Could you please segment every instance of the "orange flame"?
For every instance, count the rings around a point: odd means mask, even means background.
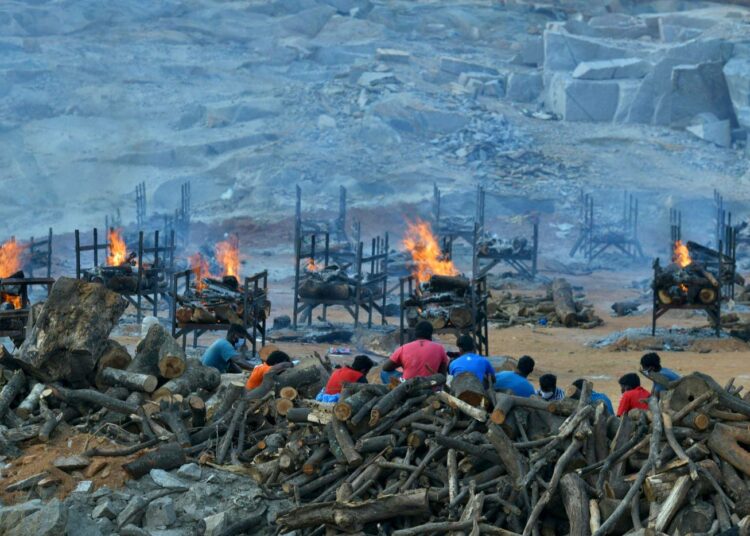
[[[13,305],[13,309],[22,309],[22,299],[20,295],[11,294],[5,293],[0,293],[0,302],[5,303],[9,303]]]
[[[689,266],[692,262],[687,246],[683,244],[681,240],[677,240],[674,245],[673,258],[673,262],[682,268]]]
[[[108,233],[109,251],[107,259],[107,265],[112,266],[121,266],[127,262],[127,247],[119,229],[110,229]]]
[[[212,277],[209,265],[205,258],[200,253],[196,253],[190,257],[191,270],[195,276],[195,286],[197,291],[200,292],[205,289],[206,285],[204,281],[204,278]]]
[[[228,276],[233,276],[239,279],[240,275],[240,257],[238,239],[237,237],[233,237],[228,240],[223,241],[218,243],[215,249],[216,257],[223,270],[223,275]]]
[[[313,258],[309,258],[306,266],[306,270],[309,272],[313,272],[320,271],[321,267],[316,264]]]
[[[417,219],[415,223],[407,222],[407,230],[402,242],[404,246],[410,253],[415,264],[415,270],[414,275],[420,283],[427,282],[432,275],[458,275],[459,273],[452,261],[444,259],[440,248],[429,223]]]
[[[21,270],[23,266],[23,255],[25,247],[15,241],[15,239],[11,239],[0,245],[0,278],[6,278]]]

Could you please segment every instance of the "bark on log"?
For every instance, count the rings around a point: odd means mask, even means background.
[[[512,480],[513,486],[518,486],[521,478],[527,472],[526,463],[507,435],[498,425],[489,424],[487,436],[491,443],[502,460]]]
[[[38,409],[40,399],[42,392],[46,389],[46,385],[42,383],[35,383],[28,394],[15,410],[17,415],[22,419],[26,419]]]
[[[316,366],[310,366],[308,367],[295,367],[282,371],[276,378],[276,393],[279,394],[280,390],[285,387],[293,387],[305,398],[313,398],[321,388],[322,376],[320,367]]]
[[[470,327],[473,323],[472,309],[467,306],[454,306],[449,309],[449,320],[452,325],[457,328],[462,329]]]
[[[63,380],[75,387],[89,385],[98,360],[106,348],[109,335],[127,306],[127,302],[121,295],[106,289],[103,285],[62,277],[55,282],[36,322],[16,354],[17,361],[26,372],[36,378],[47,383]]]
[[[353,440],[344,423],[336,419],[332,419],[331,422],[336,439],[344,455],[349,466],[354,467],[361,465],[363,461],[362,457],[355,447]]]
[[[411,492],[385,496],[365,501],[341,503],[331,502],[306,505],[292,510],[278,517],[276,523],[286,530],[293,530],[308,527],[316,527],[320,525],[330,525],[346,531],[359,531],[364,525],[398,517],[421,516],[429,513],[429,503],[426,489],[422,489]]]
[[[373,395],[367,391],[360,391],[348,397],[347,398],[336,403],[333,410],[334,416],[341,421],[347,421],[363,407],[367,402],[373,398]]]
[[[99,375],[102,370],[106,368],[126,369],[132,360],[132,358],[125,347],[121,344],[113,339],[109,339],[106,343],[105,348],[95,367],[97,372],[95,381],[97,388],[101,389],[104,385],[100,380]]]
[[[361,454],[378,453],[389,447],[395,447],[397,443],[395,434],[388,434],[390,435],[377,436],[358,440],[355,445],[355,449]]]
[[[186,370],[182,376],[172,379],[159,388],[153,393],[152,398],[157,401],[163,398],[167,398],[177,395],[186,396],[200,389],[204,389],[208,391],[212,391],[217,388],[221,381],[221,375],[218,370],[202,365],[199,359],[188,359]]]
[[[196,395],[193,395],[188,398],[188,403],[191,413],[191,424],[193,428],[202,428],[206,423],[206,405],[203,399]]]
[[[121,386],[126,388],[131,391],[140,391],[148,393],[152,393],[156,388],[158,384],[158,380],[155,376],[111,368],[105,368],[100,373],[101,382],[107,385],[114,386]]]
[[[555,310],[559,320],[564,326],[569,327],[575,326],[577,322],[576,315],[576,309],[571,286],[566,279],[554,279],[552,285],[553,300],[555,305]]]
[[[454,292],[461,295],[469,288],[470,282],[468,278],[461,276],[437,275],[432,275],[429,282],[430,290],[433,293],[450,292]]]
[[[135,414],[138,410],[138,406],[133,404],[110,397],[94,390],[86,389],[80,389],[76,390],[63,388],[59,386],[52,386],[52,393],[58,398],[69,403],[82,402],[105,408],[120,413],[127,415]]]
[[[159,418],[175,436],[177,442],[180,446],[185,447],[191,446],[191,441],[186,427],[182,419],[181,412],[181,405],[173,401],[162,400],[160,403]]]
[[[138,343],[134,357],[128,366],[127,370],[134,372],[156,376],[160,376],[159,363],[159,350],[166,339],[171,337],[160,324],[154,324],[149,329],[146,336]]]
[[[8,411],[11,405],[24,387],[26,384],[25,374],[20,370],[16,370],[13,374],[10,380],[5,384],[0,392],[0,419],[2,419]]]
[[[137,479],[150,472],[150,470],[155,468],[167,470],[176,468],[186,463],[186,459],[184,451],[182,447],[176,443],[166,443],[130,462],[123,465],[123,469],[132,477]]]
[[[328,424],[332,419],[330,414],[308,408],[293,408],[287,411],[286,417],[289,422],[301,423]]]
[[[750,445],[750,430],[732,427],[721,423],[717,423],[709,437],[708,442],[708,447],[714,452],[737,469],[750,476],[750,452],[739,444]]]
[[[658,532],[664,532],[673,518],[682,507],[689,491],[691,484],[691,479],[687,476],[682,476],[677,481],[671,492],[662,505],[655,522],[654,529]]]
[[[168,379],[172,379],[181,376],[185,371],[187,366],[187,362],[185,354],[180,344],[170,336],[164,337],[164,339],[158,351],[158,367],[161,377]]]
[[[570,536],[590,536],[590,517],[589,498],[584,481],[574,473],[567,473],[560,481],[560,490],[563,503],[569,522],[570,527],[569,532]]]
[[[484,408],[488,407],[488,401],[483,384],[476,375],[470,372],[466,372],[458,375],[453,378],[450,389],[452,394],[457,398],[477,408]]]
[[[303,464],[302,469],[303,473],[307,475],[312,475],[318,472],[322,462],[330,452],[328,444],[320,444],[311,454]]]
[[[388,393],[379,399],[370,412],[370,420],[369,424],[371,428],[377,425],[380,419],[401,403],[414,392],[424,388],[430,388],[445,384],[445,376],[438,374],[432,376],[421,378],[413,378],[403,382],[398,385]]]
[[[440,391],[435,395],[441,400],[451,407],[460,411],[470,417],[480,422],[486,422],[488,418],[487,412],[482,409],[474,407],[463,401],[449,394],[444,391]]]

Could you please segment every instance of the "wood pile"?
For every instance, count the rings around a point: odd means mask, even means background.
[[[405,314],[409,327],[414,327],[419,321],[426,320],[430,322],[436,330],[447,328],[465,329],[471,327],[474,322],[474,316],[472,300],[479,304],[481,297],[472,296],[472,283],[468,278],[461,276],[455,276],[433,275],[428,282],[419,285],[409,297],[404,301]]]
[[[191,284],[191,288],[183,295],[177,295],[178,308],[176,314],[178,324],[187,324],[191,323],[202,324],[224,323],[229,324],[243,324],[244,308],[244,289],[235,276],[225,276],[220,279],[209,277],[202,278],[200,285]],[[271,310],[271,304],[264,289],[259,289],[256,295],[253,288],[249,288],[247,297],[249,322],[253,320],[255,315],[259,315],[263,318],[269,318]]]
[[[586,303],[583,297],[574,295],[571,285],[564,279],[555,279],[548,287],[545,295],[538,296],[513,295],[508,292],[494,294],[488,302],[488,317],[497,323],[493,324],[498,327],[510,327],[516,325],[534,324],[545,323],[549,326],[577,327],[584,329],[589,329],[603,324],[602,319],[596,315],[592,306]]]
[[[368,285],[366,281],[361,282],[355,277],[349,276],[345,267],[337,265],[330,265],[320,270],[309,269],[305,270],[300,282],[298,291],[301,298],[306,299],[324,301],[347,301],[355,298],[357,285],[362,284],[363,298],[367,299],[371,296],[376,299],[382,296],[382,284]]]
[[[522,237],[518,237],[511,239],[503,239],[493,235],[481,238],[477,244],[477,252],[479,256],[508,258],[509,257],[529,257],[534,253],[528,239]]]
[[[684,267],[674,263],[662,268],[657,260],[654,264],[654,277],[652,285],[653,292],[657,295],[659,302],[664,305],[681,306],[697,305],[702,306],[708,306],[716,303],[719,298],[720,282],[717,277],[698,262],[693,262]]]

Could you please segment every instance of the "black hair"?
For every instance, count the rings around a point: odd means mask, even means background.
[[[553,374],[543,374],[539,379],[540,389],[545,392],[551,392],[556,390],[557,384],[557,377]]]
[[[374,363],[368,356],[364,355],[356,355],[351,366],[352,369],[366,374],[374,365]]]
[[[649,369],[653,368],[657,372],[661,370],[660,356],[654,352],[650,352],[642,356],[640,360],[641,367],[644,369]]]
[[[621,377],[618,381],[620,385],[625,387],[629,390],[633,389],[640,386],[640,379],[638,375],[634,373],[627,373]]]
[[[418,339],[424,339],[431,340],[434,330],[432,325],[429,321],[422,320],[416,324],[415,329],[415,337]]]
[[[285,362],[291,362],[289,355],[284,352],[280,350],[275,350],[268,356],[266,360],[266,364],[272,366]]]
[[[476,345],[474,339],[469,334],[465,334],[458,337],[457,341],[457,345],[460,351],[469,352],[475,351]]]
[[[534,369],[535,363],[534,359],[530,356],[524,355],[518,360],[517,369],[524,377],[528,376]]]
[[[574,386],[578,389],[579,393],[583,388],[583,384],[585,380],[582,378],[578,378],[580,379],[576,379],[572,384]]]
[[[227,336],[234,335],[238,336],[239,338],[243,338],[250,339],[249,335],[246,330],[242,325],[238,324],[231,324],[227,332]]]

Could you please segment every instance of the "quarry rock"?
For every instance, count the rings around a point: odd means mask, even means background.
[[[24,518],[16,525],[10,528],[5,534],[8,536],[59,536],[64,533],[67,521],[67,509],[59,500],[55,498],[45,505],[38,511]]]
[[[111,520],[116,518],[116,510],[115,506],[112,501],[108,500],[104,500],[97,505],[93,510],[91,515],[93,519],[105,518]]]
[[[144,526],[147,528],[166,528],[173,524],[176,520],[176,516],[174,502],[171,497],[162,497],[153,501],[147,506],[144,518]]]
[[[739,124],[746,129],[750,129],[750,57],[736,57],[728,61],[723,68],[723,72],[726,82],[736,117]]]
[[[576,80],[566,74],[553,77],[545,98],[545,105],[564,120],[571,121],[585,121],[608,122],[613,120],[618,109],[620,89],[619,84],[614,81],[598,81]]]
[[[398,83],[398,80],[394,74],[383,72],[364,72],[359,78],[357,82],[360,86],[367,87],[373,87],[381,85]]]
[[[201,478],[202,473],[201,469],[199,465],[195,463],[189,463],[180,467],[176,472],[178,477],[183,478],[188,480],[199,481]]]
[[[542,65],[544,61],[544,43],[541,36],[534,36],[526,39],[522,42],[518,54],[512,59],[512,63],[519,65],[534,67],[538,67]]]
[[[152,469],[149,474],[154,483],[163,488],[180,489],[189,489],[189,484],[179,478],[164,470],[160,469]]]
[[[9,505],[0,507],[0,533],[5,533],[20,522],[26,517],[38,511],[43,507],[43,503],[38,499],[34,499],[29,501],[13,505]]]
[[[581,62],[617,59],[632,57],[631,52],[621,47],[612,45],[600,39],[583,36],[569,34],[559,25],[552,23],[544,33],[544,71],[573,71]]]
[[[202,524],[205,528],[204,533],[205,536],[218,536],[226,527],[228,523],[228,517],[226,512],[221,512],[204,518]]]
[[[647,20],[643,18],[622,13],[607,13],[609,14],[595,16],[588,20],[587,25],[591,35],[613,39],[637,39],[655,34],[655,29],[654,25],[650,25]]]
[[[732,139],[732,132],[730,120],[717,120],[710,122],[703,123],[686,127],[686,130],[702,140],[712,143],[720,147],[731,147]]]
[[[723,65],[719,62],[708,62],[697,65],[681,65],[675,66],[672,72],[672,86],[669,96],[671,103],[669,118],[669,124],[673,126],[680,126],[684,125],[697,114],[710,112],[720,119],[730,119],[734,113],[726,81],[723,75]]]
[[[457,76],[464,72],[479,72],[497,75],[499,71],[495,68],[459,58],[445,56],[440,58],[440,70]]]
[[[639,79],[645,77],[650,69],[649,63],[637,58],[622,58],[624,59],[606,60],[602,61],[584,62],[579,63],[573,72],[573,78],[589,80],[603,80],[629,78],[634,78]]]
[[[372,107],[372,112],[378,117],[397,131],[418,136],[432,136],[436,134],[446,134],[456,131],[465,125],[469,119],[463,114],[433,107],[409,95],[402,94],[383,99]]]
[[[388,48],[378,48],[376,51],[376,59],[379,61],[394,63],[408,63],[410,60],[410,54],[406,51]]]
[[[538,99],[544,88],[543,79],[541,73],[535,72],[512,72],[508,78],[507,89],[505,95],[507,99],[516,102],[525,103],[532,102]]]
[[[286,17],[281,24],[284,29],[293,34],[300,34],[311,38],[316,36],[328,22],[332,16],[336,13],[336,10],[330,6],[317,6]]]

